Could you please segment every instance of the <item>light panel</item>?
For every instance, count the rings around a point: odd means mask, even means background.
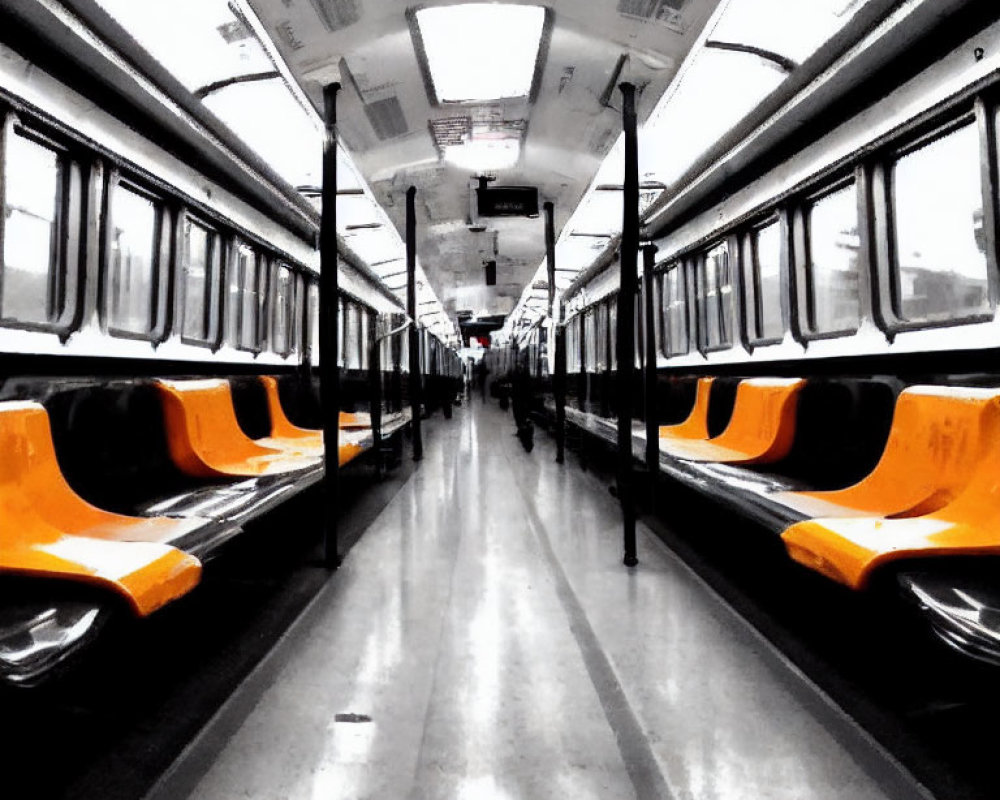
[[[544,7],[479,3],[421,9],[415,14],[437,100],[442,103],[477,102],[528,96],[532,85],[545,17]]]

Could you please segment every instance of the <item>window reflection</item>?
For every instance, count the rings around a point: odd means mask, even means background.
[[[781,310],[781,291],[780,262],[781,248],[780,225],[777,221],[758,229],[753,236],[753,263],[756,306],[756,337],[763,340],[778,339],[782,337],[784,328]]]
[[[855,187],[852,183],[816,201],[809,210],[809,250],[808,275],[810,323],[813,333],[847,332],[856,330],[860,322],[858,260],[859,242],[857,208]]]
[[[709,349],[727,346],[732,343],[733,295],[733,286],[728,247],[724,242],[710,250],[700,263],[700,285],[702,305],[705,319],[704,346]]]
[[[607,301],[605,306],[607,309],[606,315],[607,319],[607,354],[609,369],[618,369],[618,298],[615,297]]]
[[[5,208],[2,289],[2,317],[29,323],[45,323],[56,317],[61,310],[55,293],[58,286],[58,210],[61,204],[61,190],[62,166],[57,152],[14,132],[8,139],[4,172],[5,194]]]
[[[110,326],[120,331],[141,334],[151,333],[153,326],[154,299],[156,292],[156,254],[158,235],[158,210],[154,201],[122,186],[117,186],[112,194],[110,220],[112,225],[110,263],[110,285],[112,293],[110,316]]]
[[[686,293],[683,267],[676,265],[663,274],[662,297],[662,307],[663,321],[661,351],[667,356],[686,354],[689,350],[686,302]]]
[[[360,365],[362,369],[368,369],[370,365],[369,343],[370,329],[370,315],[368,311],[363,309],[361,313],[360,343],[361,353],[361,360]]]
[[[272,341],[275,352],[285,355],[290,351],[290,338],[291,312],[293,296],[293,275],[290,269],[284,264],[279,264],[276,269],[276,277],[274,299],[273,324],[273,336]]]
[[[584,345],[585,351],[585,368],[587,372],[597,372],[597,320],[596,309],[592,308],[586,312],[585,317]]]
[[[182,337],[203,341],[209,340],[211,334],[212,288],[218,274],[221,253],[215,232],[186,219],[184,235],[183,298]]]
[[[608,310],[606,302],[602,302],[597,306],[596,329],[596,367],[597,371],[604,371],[607,367],[608,327]]]
[[[893,167],[892,174],[899,316],[908,321],[961,317],[986,311],[989,306],[985,249],[982,233],[983,219],[978,137],[975,125],[967,125],[900,158]]]
[[[231,341],[240,349],[255,350],[259,344],[259,312],[261,304],[260,287],[261,278],[260,263],[261,257],[247,245],[241,245],[238,250],[235,267],[231,272],[229,284],[230,308],[232,312]]]
[[[349,369],[357,369],[361,368],[360,353],[360,309],[354,302],[347,302],[344,320],[344,365]]]
[[[314,362],[319,352],[319,324],[320,292],[319,285],[315,282],[310,282],[308,290],[308,307],[307,311],[308,317],[310,351]]]

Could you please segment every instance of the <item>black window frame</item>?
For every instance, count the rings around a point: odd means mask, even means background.
[[[805,342],[854,336],[864,327],[866,320],[872,320],[872,296],[870,244],[871,240],[870,219],[871,197],[867,190],[868,180],[864,167],[859,164],[848,171],[826,180],[800,196],[794,208],[792,272],[795,282],[795,332],[798,339]],[[811,255],[811,211],[818,202],[852,185],[855,195],[859,242],[858,255],[858,326],[854,328],[841,328],[829,331],[817,331],[815,324],[814,284]]]
[[[228,290],[226,267],[229,262],[228,255],[229,239],[216,224],[183,208],[178,217],[178,237],[175,262],[176,271],[175,286],[177,296],[175,310],[181,341],[187,344],[217,350],[224,339],[223,308]],[[205,278],[206,288],[203,307],[205,338],[185,334],[185,321],[187,282],[187,269],[185,239],[186,226],[189,222],[209,233],[209,254]]]
[[[11,109],[0,108],[0,219],[0,328],[56,333],[63,342],[82,322],[86,291],[87,227],[89,212],[90,183],[92,179],[91,158],[72,141],[52,133],[43,125],[36,124],[35,120]],[[3,315],[2,293],[5,270],[4,260],[6,227],[6,168],[8,141],[14,134],[54,152],[59,166],[59,192],[53,236],[53,256],[48,278],[50,285],[47,299],[46,321],[29,321]]]
[[[903,332],[983,323],[991,321],[997,314],[1000,283],[998,276],[996,235],[988,233],[989,228],[996,229],[997,202],[993,166],[997,157],[996,117],[1000,114],[1000,108],[989,106],[978,97],[971,107],[967,105],[920,127],[914,134],[883,149],[871,169],[872,190],[876,224],[876,268],[877,288],[872,299],[878,308],[880,325],[890,337]],[[902,289],[896,241],[894,167],[899,160],[966,127],[973,127],[977,134],[984,229],[988,309],[959,316],[907,320],[902,314]]]
[[[746,228],[739,236],[739,259],[743,285],[744,333],[747,344],[752,347],[768,346],[782,343],[789,329],[789,304],[791,248],[789,242],[789,222],[787,212],[782,209],[775,209]],[[759,252],[759,233],[772,225],[777,225],[780,244],[779,255],[779,309],[782,334],[777,337],[763,335],[763,306],[760,285]]]
[[[688,267],[686,261],[679,259],[671,259],[662,269],[657,267],[657,275],[660,281],[657,294],[659,309],[658,318],[659,322],[660,342],[658,349],[658,353],[667,359],[685,356],[691,354],[692,332],[692,323],[691,304],[690,300]],[[670,274],[678,275],[680,295],[684,298],[682,306],[684,318],[683,325],[685,332],[685,346],[683,350],[670,348],[668,344],[671,340],[668,318],[669,305],[665,303],[665,294]]]
[[[282,259],[272,259],[272,265],[269,324],[270,347],[273,352],[282,357],[286,358],[295,353],[294,340],[295,321],[294,317],[296,297],[296,271],[292,266]],[[278,290],[280,282],[279,277],[284,269],[288,275],[288,294],[283,303],[279,305]],[[278,317],[283,304],[285,312],[285,330],[281,332]],[[279,337],[282,341],[283,347],[278,347]]]
[[[733,242],[731,236],[721,236],[706,246],[701,248],[690,258],[694,272],[695,296],[699,325],[697,347],[702,354],[730,350],[740,343],[737,334],[740,328],[739,299],[739,285]],[[706,288],[705,283],[709,279],[707,265],[709,254],[722,246],[726,247],[731,290],[729,303],[730,317],[728,331],[724,332],[721,313],[722,305],[722,292],[716,276],[716,290],[719,295],[718,307],[720,314],[718,325],[720,336],[720,343],[712,345],[708,341],[709,327]],[[728,333],[728,339],[724,337],[723,333]]]
[[[100,313],[108,333],[112,337],[150,342],[156,345],[166,340],[170,333],[172,318],[171,310],[172,250],[176,249],[173,240],[177,226],[178,209],[171,206],[169,198],[123,170],[113,167],[107,171],[102,226],[102,252],[100,261],[101,289]],[[154,239],[150,307],[150,322],[146,334],[116,327],[112,321],[113,296],[111,255],[114,219],[112,211],[115,193],[121,188],[152,202],[154,209]]]

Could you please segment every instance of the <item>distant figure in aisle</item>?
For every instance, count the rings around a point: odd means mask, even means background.
[[[517,429],[516,434],[527,452],[531,452],[533,448],[533,436],[534,428],[530,418],[530,412],[532,404],[531,383],[530,377],[525,369],[519,366],[515,369],[510,381],[510,392],[514,418]]]
[[[481,360],[476,369],[477,379],[483,404],[487,399],[487,393],[486,393],[488,370],[485,361]]]

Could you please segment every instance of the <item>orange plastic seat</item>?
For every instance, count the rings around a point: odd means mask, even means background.
[[[293,424],[287,417],[281,405],[276,378],[262,375],[261,379],[265,388],[271,421],[271,437],[255,440],[258,444],[286,452],[289,451],[319,457],[323,456],[324,451],[322,431],[302,428]],[[342,466],[355,458],[365,449],[361,441],[366,438],[363,434],[355,436],[345,435],[347,431],[364,431],[370,428],[370,419],[368,424],[363,424],[362,417],[369,416],[340,411],[339,426],[342,430],[338,455],[339,465]]]
[[[1000,442],[1000,389],[923,386],[906,388],[898,398],[888,439],[882,457],[872,472],[858,483],[841,490],[774,493],[774,499],[810,517],[868,516],[919,516],[942,508],[963,490],[981,463]]]
[[[971,479],[955,499],[932,513],[908,518],[833,518],[809,520],[793,525],[781,535],[788,552],[794,560],[854,589],[862,589],[867,585],[874,570],[882,565],[895,560],[932,557],[1000,555],[1000,452],[996,438],[987,458],[980,459]]]
[[[351,412],[339,411],[339,428],[346,430],[371,428],[371,417],[369,413],[365,412]]]
[[[776,462],[788,454],[794,440],[796,412],[798,395],[805,382],[801,379],[755,379],[742,380],[737,389],[732,417],[726,429],[717,437],[702,440],[660,436],[660,448],[672,456],[694,461],[736,464],[762,464]]]
[[[160,380],[157,384],[163,402],[165,423],[169,449],[172,459],[184,473],[199,477],[245,477],[292,472],[317,465],[320,455],[307,446],[280,448],[261,444],[247,437],[238,424],[233,406],[230,386],[223,380],[199,380],[175,382]]]
[[[90,505],[72,490],[65,480],[57,462],[47,413],[42,405],[32,402],[0,402],[0,572],[70,579],[97,584],[113,590],[126,599],[137,614],[145,615],[191,590],[200,581],[201,565],[198,559],[166,543],[204,524],[200,519],[138,518],[108,512]]]
[[[708,414],[710,393],[714,378],[708,377],[699,379],[697,383],[695,401],[692,409],[687,418],[679,424],[660,426],[658,435],[662,438],[709,439],[708,424]]]
[[[261,380],[264,386],[266,394],[271,423],[271,438],[300,439],[322,443],[322,431],[303,428],[295,425],[287,418],[280,401],[277,380],[270,376],[261,376]]]

